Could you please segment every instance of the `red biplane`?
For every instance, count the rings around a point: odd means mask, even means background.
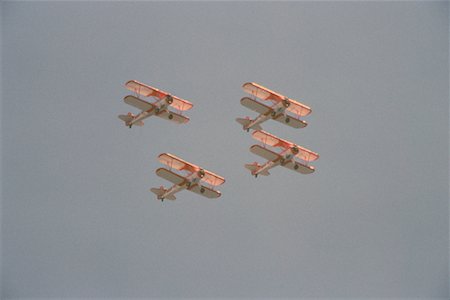
[[[298,118],[311,114],[311,108],[297,101],[291,99],[271,90],[256,83],[250,82],[243,85],[244,91],[254,96],[265,101],[270,101],[274,104],[271,106],[266,105],[255,99],[247,97],[242,98],[240,102],[244,106],[260,114],[255,119],[245,118],[237,118],[236,121],[242,125],[244,130],[250,131],[250,129],[259,130],[263,128],[259,125],[270,118],[294,128],[303,128],[308,124],[304,121]],[[294,114],[294,116],[286,114],[288,112]]]
[[[161,118],[181,124],[189,122],[189,118],[178,113],[168,110],[169,106],[173,107],[179,111],[185,111],[190,109],[194,106],[191,102],[172,95],[168,93],[150,86],[146,85],[135,80],[130,80],[125,84],[126,88],[136,93],[137,96],[129,95],[124,98],[124,102],[141,110],[139,114],[135,115],[130,112],[125,115],[119,115],[119,118],[125,122],[125,125],[131,128],[133,125],[144,126],[143,120],[153,115],[157,116]],[[152,103],[139,98],[139,95],[146,97],[152,97],[156,99],[156,101]]]

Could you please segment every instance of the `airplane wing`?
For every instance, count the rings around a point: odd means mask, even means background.
[[[311,108],[297,101],[288,98],[283,95],[269,89],[256,83],[250,82],[244,84],[243,87],[244,91],[261,99],[266,100],[270,100],[277,103],[283,100],[288,99],[290,103],[290,105],[287,110],[299,116],[305,116],[311,114]]]
[[[191,172],[195,172],[201,169],[197,166],[187,162],[179,158],[174,155],[167,153],[162,153],[164,154],[160,154],[158,158],[160,162],[168,166],[177,170],[185,170]]]
[[[222,185],[225,181],[226,180],[222,177],[207,170],[204,170],[205,174],[203,178],[201,180],[211,185],[216,186]]]
[[[265,114],[273,109],[270,108],[270,107],[263,104],[257,101],[247,97],[243,97],[240,101],[242,105],[260,114]]]
[[[141,95],[146,97],[150,97],[152,96],[161,99],[168,95],[168,93],[150,86],[135,80],[131,80],[127,82],[126,81],[125,86],[126,88]]]
[[[177,185],[184,183],[187,180],[184,177],[171,171],[164,168],[160,168],[156,170],[156,174],[160,177],[165,179]]]
[[[135,107],[143,111],[146,111],[153,108],[154,106],[154,105],[150,103],[140,99],[134,96],[130,95],[124,97],[124,101],[125,103]]]
[[[247,83],[246,83],[242,86],[244,90],[244,91],[261,99],[266,100],[276,100],[277,102],[286,98],[286,97],[265,87],[253,82],[249,82]]]
[[[312,111],[310,107],[303,104],[297,101],[290,99],[289,98],[290,106],[285,109],[299,116],[305,116],[309,115]]]
[[[126,88],[139,94],[146,97],[150,97],[152,96],[161,99],[169,95],[169,93],[147,85],[142,83],[135,80],[130,80],[125,84]],[[193,107],[192,103],[186,100],[180,98],[176,96],[171,95],[173,100],[170,105],[178,110],[183,111],[191,109]]]
[[[188,101],[172,95],[173,101],[170,105],[180,111],[185,111],[190,109],[194,106],[193,105],[192,103]]]
[[[284,114],[280,114],[279,116],[274,119],[275,120],[279,122],[287,125],[294,128],[303,128],[307,126],[307,124],[305,121],[294,118]]]
[[[296,162],[291,161],[284,165],[281,166],[283,166],[294,171],[298,172],[302,174],[309,174],[314,172],[315,170],[313,166],[309,166]]]
[[[275,136],[262,130],[257,130],[252,133],[253,138],[265,144],[273,147],[277,147],[288,148],[294,145],[293,143],[286,141]]]
[[[312,151],[303,147],[296,145],[295,145],[298,149],[299,151],[297,155],[295,156],[305,161],[313,161],[318,159],[319,158],[319,154]]]
[[[189,122],[189,118],[185,116],[169,111],[165,110],[155,115],[157,116],[167,120],[175,122],[180,124]]]
[[[250,147],[250,152],[251,152],[264,158],[270,161],[274,161],[280,158],[280,156],[279,154],[274,152],[259,145],[254,145]]]
[[[208,198],[217,198],[221,196],[221,195],[220,191],[217,191],[201,185],[196,185],[190,189],[187,189],[193,192]]]

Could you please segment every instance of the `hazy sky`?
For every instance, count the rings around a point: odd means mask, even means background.
[[[448,2],[266,2],[196,3],[128,2],[2,2],[2,298],[37,297],[436,297],[449,297],[449,231],[448,176],[449,148]],[[263,129],[321,154],[314,174],[302,175],[283,168],[273,169],[271,177],[252,178],[243,164],[263,160],[248,151],[255,142],[233,119],[256,114],[241,106],[242,84],[252,80],[313,107],[306,128],[297,130],[274,122],[266,122]],[[159,203],[148,189],[169,183],[155,175],[158,154],[169,152],[227,178],[221,189],[223,196],[214,201],[186,191],[177,194],[178,201]],[[138,111],[121,101],[128,92],[122,84],[133,78],[192,101],[194,108],[187,113],[192,122],[181,126],[156,118],[146,119],[144,127],[126,128],[116,115]]]

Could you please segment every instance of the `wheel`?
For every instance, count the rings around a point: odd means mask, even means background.
[[[258,176],[258,174],[253,175],[255,176],[256,179]]]
[[[129,125],[130,130],[132,127],[132,125]]]
[[[297,165],[298,164],[294,165],[294,169],[296,170],[300,167]]]
[[[200,191],[202,194],[206,191],[205,190],[204,188],[201,188]]]
[[[249,128],[245,130],[247,131],[248,133],[250,129]]]
[[[290,118],[286,118],[285,121],[287,123],[289,123],[290,122]]]
[[[173,119],[173,115],[171,114],[170,113],[168,117],[171,121]]]

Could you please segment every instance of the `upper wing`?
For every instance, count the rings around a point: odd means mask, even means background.
[[[189,190],[200,195],[204,196],[208,198],[217,198],[221,196],[221,195],[220,191],[217,191],[201,185],[196,185],[190,189],[187,190]]]
[[[169,93],[147,85],[142,83],[135,80],[129,80],[125,85],[128,89],[146,97],[152,96],[157,98],[162,99],[169,95]],[[188,101],[175,96],[171,95],[173,103],[169,104],[178,110],[183,111],[191,109],[194,105]]]
[[[185,161],[179,158],[174,155],[168,153],[164,153],[159,155],[159,161],[164,164],[172,168],[179,170],[183,170],[188,171],[192,173],[201,170],[201,168],[195,165]],[[201,180],[215,186],[223,184],[226,180],[224,178],[207,170],[203,169],[204,173],[204,177]]]
[[[318,159],[319,158],[319,154],[312,151],[303,147],[296,145],[295,146],[299,151],[297,155],[295,156],[305,161],[313,161]]]
[[[168,95],[168,93],[163,91],[147,85],[135,80],[131,80],[125,83],[126,88],[139,94],[143,96],[148,97],[152,96],[161,99]]]
[[[265,87],[253,82],[249,82],[247,83],[246,83],[242,86],[244,90],[244,91],[261,99],[266,100],[276,100],[277,102],[286,98],[286,97]]]
[[[280,101],[287,99],[290,103],[290,105],[287,110],[300,116],[305,116],[311,113],[311,108],[297,101],[290,99],[283,95],[269,89],[256,83],[250,82],[244,84],[243,87],[244,91],[257,97],[264,100],[271,100],[277,103]]]
[[[302,128],[307,126],[307,124],[305,121],[294,118],[284,114],[280,114],[279,116],[274,119],[275,120],[279,122],[287,125],[294,128]]]
[[[188,101],[172,95],[173,101],[170,105],[178,110],[183,111],[185,111],[190,109],[194,106],[193,105],[192,103]]]
[[[180,124],[189,122],[189,118],[184,116],[170,111],[165,110],[155,115],[157,116],[167,120],[175,122]]]
[[[305,116],[309,115],[312,111],[310,107],[303,104],[297,101],[290,99],[288,100],[290,104],[288,108],[285,110],[287,110],[299,116]]]
[[[270,108],[270,107],[263,104],[257,101],[247,97],[243,97],[240,101],[242,105],[248,108],[261,114],[265,114],[273,109]]]
[[[286,164],[281,166],[283,166],[287,168],[303,174],[309,174],[314,172],[315,170],[313,166],[308,166],[300,163],[298,162],[290,161]]]
[[[222,185],[225,181],[226,180],[222,177],[207,170],[204,170],[205,174],[203,178],[200,179],[205,182],[206,182],[211,185],[215,186]]]
[[[293,143],[286,141],[275,136],[262,130],[257,130],[252,133],[253,138],[267,145],[274,147],[279,147],[288,148],[294,145]]]
[[[161,177],[177,185],[179,185],[185,182],[187,180],[184,177],[171,171],[164,168],[160,168],[156,170],[156,174],[160,177]]]
[[[280,156],[279,154],[260,146],[261,145],[254,145],[250,147],[250,151],[255,154],[260,156],[270,161],[274,161],[280,158]]]
[[[124,97],[124,102],[139,109],[143,111],[146,111],[153,108],[154,106],[154,105],[150,103],[140,99],[134,96],[130,95]]]
[[[162,153],[164,154],[160,154],[158,158],[160,162],[172,168],[179,170],[185,170],[190,172],[194,172],[199,170],[200,168],[197,166],[183,160],[179,158],[174,155],[167,153]]]

